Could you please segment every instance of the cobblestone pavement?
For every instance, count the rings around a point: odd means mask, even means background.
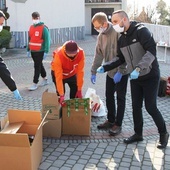
[[[92,117],[91,130],[91,134],[89,137],[75,136],[63,136],[59,139],[49,138],[43,138],[43,156],[42,161],[39,167],[39,170],[116,170],[145,170],[143,169],[152,170],[170,170],[170,140],[166,150],[159,150],[156,146],[159,139],[157,129],[151,118],[143,108],[144,126],[143,131],[144,141],[137,143],[126,145],[123,143],[123,139],[133,134],[133,124],[130,92],[129,83],[126,102],[126,109],[122,127],[122,133],[114,137],[109,135],[108,131],[98,130],[97,125],[105,121],[107,117]],[[0,118],[7,114],[7,109],[11,108],[15,109],[34,110],[41,110],[41,97],[43,92],[48,88],[50,92],[56,92],[50,76],[50,63],[52,59],[52,51],[56,48],[52,45],[50,53],[44,63],[48,76],[49,84],[44,87],[39,87],[36,91],[32,92],[28,91],[28,87],[32,84],[33,70],[33,63],[31,58],[26,58],[26,49],[11,49],[6,52],[3,57],[13,76],[16,82],[23,99],[22,101],[17,101],[14,99],[12,94],[0,80]],[[105,103],[104,88],[105,90],[105,74],[97,75],[97,81],[95,85],[91,84],[90,79],[90,69],[93,58],[94,50],[96,41],[96,37],[90,36],[86,36],[85,40],[77,41],[79,45],[85,50],[86,57],[85,78],[85,82],[83,90],[84,95],[88,87],[95,88],[97,93]],[[166,121],[168,130],[170,133],[170,96],[165,96],[167,97],[158,98],[158,107]],[[170,63],[167,64],[160,62],[161,75],[166,77],[170,75]],[[170,57],[170,52],[168,49],[168,57]],[[160,55],[164,54],[162,48],[162,52]]]

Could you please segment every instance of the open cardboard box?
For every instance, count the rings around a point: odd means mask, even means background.
[[[41,113],[39,111],[21,110],[8,110],[8,123],[0,133],[0,151],[1,155],[0,162],[0,169],[5,170],[37,170],[41,161],[42,157],[42,129],[43,123],[48,113],[44,117],[42,121],[41,117]],[[34,137],[33,138],[30,143],[30,136]]]
[[[48,113],[47,117],[45,121],[46,121],[43,127],[43,136],[45,137],[60,138],[61,136],[61,122],[62,124],[61,117],[61,107],[58,101],[58,98],[57,93],[52,92],[48,92],[48,89],[43,93],[42,98],[42,117],[43,115],[43,118],[46,113],[48,109],[49,111],[49,115]]]

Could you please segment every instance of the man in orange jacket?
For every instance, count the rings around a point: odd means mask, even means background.
[[[82,88],[84,81],[84,73],[85,57],[84,50],[79,47],[75,41],[70,40],[70,41],[65,42],[62,46],[56,49],[53,54],[53,60],[51,63],[51,69],[52,69],[51,73],[54,84],[55,84],[58,96],[60,96],[59,102],[62,106],[64,104],[65,86],[66,82],[67,83],[70,89],[70,98],[82,98]]]

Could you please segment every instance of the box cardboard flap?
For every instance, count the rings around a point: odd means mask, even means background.
[[[28,140],[28,135],[26,134],[19,134],[21,133],[12,134],[0,133],[0,144],[1,148],[2,146],[6,146],[10,147],[8,146],[15,147],[30,147],[29,138]]]
[[[8,115],[6,115],[2,118],[1,119],[1,125],[0,126],[1,130],[4,129],[4,128],[8,121]]]
[[[0,133],[4,133],[13,134],[17,133],[19,129],[20,129],[24,122],[20,122],[16,123],[12,123],[8,124],[9,125],[0,132]]]
[[[59,106],[57,93],[52,92],[48,92],[48,90],[47,90],[43,92],[42,99],[42,103],[47,104],[49,104],[49,100],[50,101],[50,105],[54,105],[58,104]]]
[[[38,128],[39,129],[45,124],[45,120],[47,117],[50,111],[48,110],[42,120]]]
[[[41,121],[41,115],[40,111],[23,110],[21,110],[9,109],[8,111],[8,115],[9,123],[24,122],[24,125],[28,124],[31,125],[39,125]]]

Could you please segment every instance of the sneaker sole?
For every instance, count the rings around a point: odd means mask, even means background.
[[[42,85],[38,85],[41,87],[48,85],[49,83]]]
[[[109,131],[109,133],[112,137],[113,136],[117,135],[121,133],[121,130],[116,133]]]
[[[27,89],[30,91],[34,91],[38,89],[38,87],[35,89]]]

